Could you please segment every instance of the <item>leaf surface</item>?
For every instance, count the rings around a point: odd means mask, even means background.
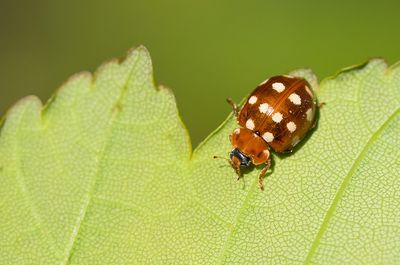
[[[382,60],[374,59],[363,65],[344,70],[334,77],[324,80],[318,89],[315,76],[308,70],[298,70],[293,73],[306,78],[316,87],[319,101],[327,103],[320,111],[319,125],[291,155],[275,155],[273,170],[264,180],[265,190],[261,193],[257,187],[258,168],[253,169],[239,181],[225,160],[212,160],[213,155],[227,156],[230,149],[228,135],[237,125],[232,115],[192,153],[188,135],[179,117],[173,95],[168,89],[154,86],[150,57],[146,50],[142,46],[130,52],[123,62],[111,61],[103,65],[95,74],[81,73],[70,78],[44,107],[36,97],[23,98],[8,113],[2,125],[0,139],[0,264],[148,264],[171,263],[180,264],[309,263],[322,264],[400,263],[400,177],[400,68],[396,65],[388,68]]]

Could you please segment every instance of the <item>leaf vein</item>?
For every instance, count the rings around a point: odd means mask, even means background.
[[[226,253],[230,242],[234,236],[237,232],[238,228],[238,223],[244,209],[250,200],[253,191],[257,185],[258,181],[257,182],[257,178],[253,183],[248,192],[240,208],[237,213],[233,227],[227,236],[226,239],[224,246],[221,251],[219,264],[223,264],[223,259],[226,257],[227,253]]]
[[[115,123],[116,118],[122,112],[117,112],[111,118],[109,128],[106,134],[104,143],[99,153],[96,171],[93,178],[92,182],[86,197],[82,206],[75,226],[73,230],[69,244],[67,245],[66,252],[64,258],[60,264],[66,264],[70,263],[73,252],[74,247],[80,233],[82,224],[84,220],[91,201],[94,194],[98,178],[100,174],[101,166],[103,160],[109,143],[110,135],[112,134]],[[119,97],[116,102],[118,102],[122,99],[125,94],[127,90],[127,86],[132,77],[132,73],[136,67],[139,60],[139,56],[136,61],[132,66],[127,79],[122,89]]]
[[[327,211],[325,216],[321,224],[317,234],[313,241],[310,249],[305,260],[304,264],[310,264],[311,260],[317,249],[323,236],[327,229],[330,221],[336,209],[338,204],[344,193],[352,177],[367,154],[367,153],[374,143],[397,115],[400,114],[400,107],[395,112],[390,115],[388,119],[384,122],[378,130],[373,133],[363,149],[358,156],[350,169],[348,173],[343,180],[336,194],[335,195],[331,204]]]
[[[50,238],[53,243],[49,245],[51,249],[54,253],[56,253],[54,248],[55,244],[55,240],[51,234],[52,233],[46,232],[45,231],[44,232],[42,219],[36,208],[37,208],[34,204],[32,199],[28,192],[24,177],[25,173],[21,164],[22,163],[21,158],[19,154],[20,154],[19,134],[17,134],[16,137],[16,145],[15,147],[16,161],[18,161],[19,165],[17,168],[16,177],[17,182],[21,191],[21,192],[25,198],[29,198],[25,201],[29,202],[30,209],[33,217],[36,221],[42,234],[44,234]],[[23,118],[26,112],[26,108],[20,116],[18,122],[19,126],[21,124],[22,116]]]

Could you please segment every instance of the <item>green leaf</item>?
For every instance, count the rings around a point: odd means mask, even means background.
[[[274,263],[387,264],[400,262],[400,150],[400,66],[388,68],[382,60],[375,59],[364,65],[348,69],[322,82],[317,91],[320,102],[327,103],[320,111],[318,128],[290,155],[275,155],[273,170],[264,180],[265,191],[259,192],[257,185],[258,168],[253,169],[239,181],[225,160],[212,160],[213,155],[227,156],[230,149],[228,135],[237,126],[232,115],[192,153],[188,135],[179,117],[172,92],[164,88],[154,88],[149,54],[142,46],[130,52],[123,62],[112,61],[105,64],[93,75],[82,73],[70,78],[44,108],[36,97],[29,97],[22,100],[9,111],[2,125],[0,141],[0,264],[189,264],[256,264]],[[311,71],[299,70],[294,74],[307,77],[316,88],[316,80]]]

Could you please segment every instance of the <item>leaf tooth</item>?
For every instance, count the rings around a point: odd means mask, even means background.
[[[42,122],[41,113],[43,105],[40,99],[37,96],[31,95],[23,98],[16,102],[7,112],[1,125],[0,124],[2,130],[11,129],[17,127],[21,120],[29,122],[30,126],[35,127],[40,126]]]

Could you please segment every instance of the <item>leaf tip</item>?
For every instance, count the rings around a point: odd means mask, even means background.
[[[19,117],[24,114],[25,111],[32,111],[38,114],[40,113],[43,106],[42,102],[37,96],[33,95],[29,95],[20,99],[15,103],[6,111],[5,115],[1,118],[0,123],[0,130],[2,129],[5,123],[9,120],[13,120],[18,117]]]
[[[141,45],[134,47],[128,50],[127,55],[122,61],[125,62],[125,61],[129,61],[129,59],[139,57],[143,57],[143,58],[146,62],[150,62],[151,65],[151,58],[150,54],[148,50],[145,46]]]

